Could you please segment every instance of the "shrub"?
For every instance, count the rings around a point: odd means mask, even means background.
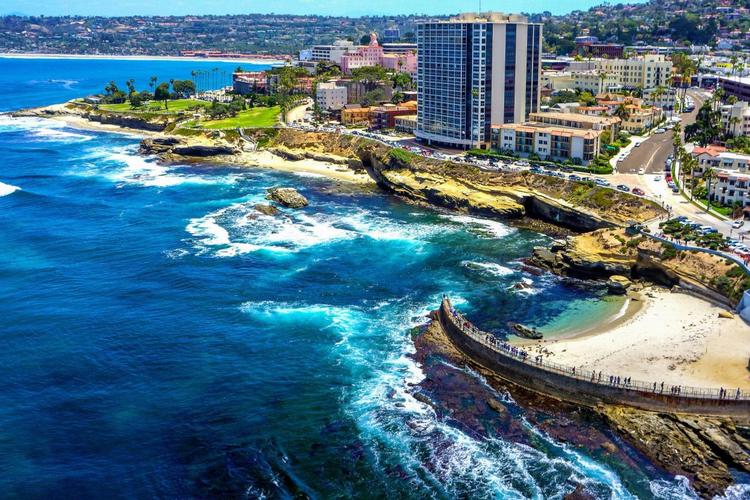
[[[665,260],[674,259],[677,255],[677,251],[673,245],[665,243],[662,243],[662,247],[661,258]]]

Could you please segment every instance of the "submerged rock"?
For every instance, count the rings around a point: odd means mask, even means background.
[[[288,208],[301,208],[306,206],[309,204],[308,200],[293,188],[271,188],[266,198],[270,200],[275,201]]]
[[[535,328],[527,327],[519,323],[513,323],[509,326],[515,331],[517,335],[524,338],[537,340],[543,338],[543,335]]]
[[[279,209],[271,205],[267,204],[257,204],[253,207],[256,211],[264,215],[273,216],[277,215],[280,213]]]

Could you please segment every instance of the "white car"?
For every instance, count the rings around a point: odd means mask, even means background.
[[[735,229],[737,229],[741,228],[744,224],[744,220],[736,220],[732,223],[732,227]]]

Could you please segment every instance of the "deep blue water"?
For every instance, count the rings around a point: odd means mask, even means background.
[[[602,497],[623,498],[635,495],[610,466],[534,431],[536,446],[473,436],[413,397],[408,389],[425,375],[409,355],[415,351],[410,332],[446,291],[482,325],[502,332],[508,318],[540,324],[558,319],[574,304],[578,311],[600,311],[597,298],[563,286],[555,277],[526,275],[517,261],[548,237],[495,222],[416,208],[381,193],[343,186],[325,179],[256,169],[161,165],[136,155],[137,138],[75,131],[49,121],[0,117],[0,371],[0,494],[4,497],[287,497],[304,493],[316,497],[430,497],[561,498],[580,484]],[[190,71],[183,63],[0,61],[1,109],[52,103],[93,91],[111,78]],[[261,216],[252,209],[274,185],[294,186],[312,201],[309,207],[275,217]],[[663,498],[690,496],[679,479],[642,476],[637,490]],[[31,79],[68,82],[36,84]]]

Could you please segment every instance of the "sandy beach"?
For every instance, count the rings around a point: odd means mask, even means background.
[[[566,339],[513,342],[530,347],[533,352],[543,353],[547,360],[581,369],[598,370],[647,382],[662,382],[683,386],[739,388],[750,391],[750,372],[747,368],[750,357],[750,327],[738,317],[731,319],[720,318],[719,313],[725,309],[693,296],[660,288],[650,288],[642,291],[643,305],[597,328]]]
[[[287,62],[281,59],[234,58],[212,58],[169,56],[140,56],[92,54],[57,54],[35,53],[0,53],[0,58],[23,59],[68,59],[91,60],[105,60],[164,61],[211,62],[220,62],[224,63],[241,62],[261,65],[282,64]]]
[[[340,181],[365,185],[374,185],[372,178],[364,172],[356,172],[343,165],[323,162],[311,159],[305,159],[298,161],[287,160],[268,151],[244,152],[232,158],[231,163],[245,166],[269,168],[281,171],[299,173],[328,178]]]

